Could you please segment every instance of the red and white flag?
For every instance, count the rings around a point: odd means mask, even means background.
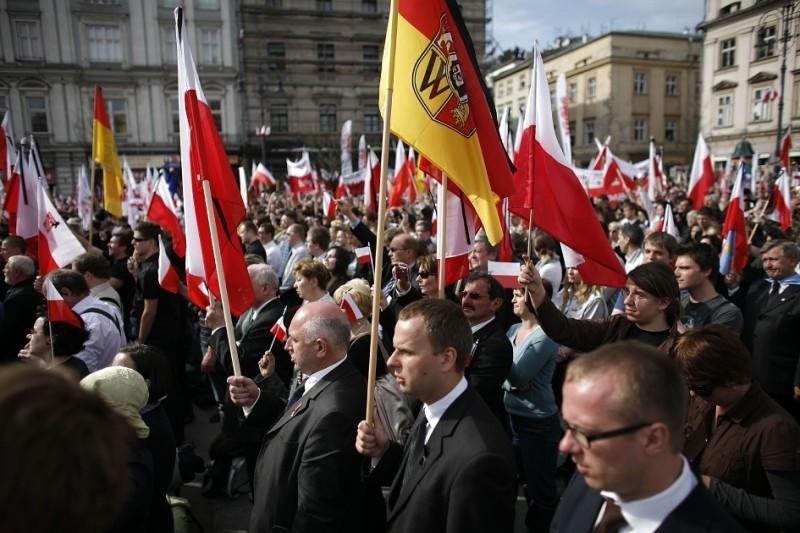
[[[791,173],[791,169],[790,152],[793,145],[791,135],[791,123],[787,128],[785,133],[781,141],[780,158],[783,166],[787,172]]]
[[[350,322],[353,323],[360,319],[364,316],[360,309],[352,297],[349,293],[345,293],[342,299],[340,306],[347,316]]]
[[[284,316],[281,316],[275,324],[271,327],[270,332],[275,338],[279,342],[285,342],[287,337],[287,331],[286,327],[284,323]]]
[[[661,168],[661,162],[656,152],[655,142],[651,139],[650,143],[648,173],[648,188],[647,193],[651,201],[656,201],[659,197],[663,197],[665,192],[664,177]]]
[[[776,182],[773,192],[775,205],[775,212],[778,216],[780,227],[785,231],[789,230],[792,225],[792,202],[788,174],[786,169],[784,168]]]
[[[76,199],[78,214],[81,220],[81,226],[84,231],[88,231],[92,221],[92,198],[87,175],[86,165],[82,164],[79,170],[78,177],[78,181],[76,189]]]
[[[304,150],[299,161],[286,160],[287,168],[288,182],[292,193],[299,198],[299,194],[313,192],[316,187],[313,176],[313,171],[308,152]]]
[[[578,268],[586,284],[620,287],[625,284],[626,275],[601,226],[591,203],[571,165],[566,159],[556,138],[553,124],[548,83],[537,42],[534,47],[534,61],[531,87],[526,108],[522,144],[517,161],[517,170],[514,175],[517,192],[510,200],[511,211],[526,220],[532,213],[533,224],[583,256],[583,262]]]
[[[31,138],[31,150],[26,160],[21,151],[18,159],[19,165],[15,170],[20,176],[16,218],[16,234],[26,240],[26,250],[29,255],[36,257],[37,251],[39,216],[39,211],[37,198],[39,183],[39,177],[44,173],[39,171],[39,164],[40,160],[35,141]]]
[[[3,139],[0,139],[0,172],[2,172],[2,182],[5,187],[11,178],[17,157],[17,151],[14,139],[15,137],[10,109],[6,109],[0,128],[3,133]]]
[[[272,174],[262,163],[258,163],[252,176],[250,185],[253,187],[260,183],[267,188],[274,186],[276,183],[276,179]]]
[[[358,264],[372,264],[372,255],[369,246],[365,246],[363,247],[355,248],[354,252],[356,256],[356,260]]]
[[[498,281],[503,287],[511,289],[521,288],[517,278],[520,273],[520,263],[512,262],[502,262],[488,261],[488,273]]]
[[[331,220],[335,218],[336,214],[336,203],[334,199],[328,191],[323,191],[322,203],[324,216]]]
[[[43,290],[46,300],[48,322],[59,322],[66,323],[80,329],[84,328],[82,321],[66,302],[55,287],[50,279],[45,278],[43,285]]]
[[[690,174],[687,195],[692,201],[694,209],[698,209],[703,206],[705,196],[707,192],[712,186],[715,180],[714,173],[709,150],[702,133],[699,133],[692,167]]]
[[[175,8],[177,54],[178,62],[180,141],[183,181],[183,197],[187,240],[186,263],[186,282],[190,299],[199,307],[207,307],[208,299],[202,288],[204,282],[210,292],[220,300],[219,267],[223,267],[231,313],[241,315],[252,305],[254,294],[237,233],[237,229],[246,212],[212,113],[201,87],[190,48],[186,42],[183,8]],[[206,214],[203,184],[206,180],[210,187],[216,232],[219,238],[222,265],[216,265],[213,254],[210,222]]]
[[[38,251],[39,271],[41,276],[45,276],[53,270],[66,267],[78,256],[85,253],[85,249],[66,224],[61,216],[54,206],[44,186],[43,178],[38,184]]]
[[[174,252],[180,257],[186,257],[186,237],[178,216],[178,212],[173,200],[167,184],[163,177],[159,177],[157,181],[147,209],[146,218],[158,224],[169,231],[172,237],[172,244]]]
[[[671,235],[677,239],[680,243],[680,234],[677,228],[674,218],[672,207],[670,202],[666,202],[664,209],[664,218],[662,227],[662,231]]]
[[[160,286],[165,290],[172,293],[178,294],[180,290],[181,281],[175,269],[172,265],[168,256],[160,234],[158,238],[159,246],[158,271],[158,278]]]
[[[724,240],[722,253],[720,257],[720,272],[723,276],[728,274],[732,269],[740,273],[748,262],[748,246],[744,213],[743,180],[743,165],[740,163],[736,176],[722,231],[722,236]]]
[[[368,150],[368,162],[366,171],[364,173],[364,202],[365,208],[377,213],[378,209],[378,203],[377,198],[380,188],[380,160],[371,148]]]
[[[448,188],[446,196],[447,205],[446,220],[444,226],[446,232],[445,249],[445,274],[444,285],[450,285],[467,276],[469,272],[469,253],[473,250],[475,239],[476,215],[472,204],[466,200],[463,191],[454,192]],[[437,249],[437,260],[441,261],[443,253]]]

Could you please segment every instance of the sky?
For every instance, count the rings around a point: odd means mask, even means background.
[[[639,30],[683,32],[686,27],[691,31],[703,20],[704,0],[486,0],[494,3],[493,33],[502,50],[517,47],[530,50],[537,39],[543,48],[549,48],[557,36],[568,35],[574,37],[585,33],[593,37],[612,30]]]

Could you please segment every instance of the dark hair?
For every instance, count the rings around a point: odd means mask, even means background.
[[[409,320],[417,316],[421,317],[429,340],[435,352],[441,352],[449,347],[453,347],[457,353],[455,367],[458,372],[463,372],[470,354],[472,343],[472,334],[470,326],[460,306],[448,300],[440,299],[424,299],[412,302],[401,310],[398,317],[398,321]]]
[[[144,239],[151,239],[157,242],[158,238],[161,234],[161,228],[156,224],[152,222],[148,221],[140,221],[136,227],[136,231],[140,233]]]
[[[349,251],[337,245],[329,247],[326,253],[333,252],[335,257],[335,263],[331,273],[333,277],[339,277],[346,276],[348,267],[351,260],[351,255]]]
[[[750,383],[752,379],[752,362],[749,352],[738,336],[727,328],[719,324],[712,324],[686,331],[676,339],[670,351],[670,355],[682,370],[688,382],[693,384],[734,385]]]
[[[19,254],[24,254],[26,250],[26,246],[25,239],[17,235],[8,235],[3,241],[6,245],[7,248],[13,248],[18,250]]]
[[[664,312],[669,324],[673,324],[680,316],[681,309],[680,302],[680,292],[674,272],[668,265],[660,262],[651,262],[636,267],[627,274],[628,279],[641,289],[659,299],[669,299],[669,304]]]
[[[644,239],[644,233],[642,228],[637,224],[633,224],[630,223],[626,224],[622,224],[619,229],[619,233],[627,237],[633,245],[637,247],[641,247],[643,243]]]
[[[255,233],[257,232],[257,228],[255,224],[252,220],[246,220],[241,223],[242,230],[245,232],[251,232]]]
[[[46,316],[42,316],[43,320],[43,333],[51,342],[53,353],[57,356],[63,356],[74,355],[80,352],[83,348],[85,343],[89,337],[89,333],[85,328],[82,318],[76,314],[76,318],[81,324],[80,328],[65,322],[50,322]]]
[[[504,298],[505,294],[503,287],[494,277],[487,273],[483,272],[471,272],[464,280],[464,288],[468,285],[483,280],[487,285],[488,295],[491,300],[499,298]]]
[[[85,279],[82,274],[73,270],[59,269],[51,272],[47,277],[58,291],[65,289],[69,289],[73,293],[77,295],[84,295],[89,293],[89,289]]]
[[[709,270],[708,279],[712,284],[716,282],[717,276],[719,269],[719,256],[710,245],[703,243],[689,243],[680,247],[677,255],[688,257],[697,264],[702,271]]]
[[[260,229],[265,233],[274,236],[275,232],[275,228],[271,222],[264,222],[259,225],[259,229]]]
[[[716,220],[717,216],[713,209],[710,208],[710,207],[704,206],[698,209],[696,213],[697,216],[705,216],[712,219]]]
[[[170,389],[171,379],[172,379],[169,364],[162,351],[154,346],[150,345],[133,342],[120,349],[119,353],[123,353],[129,356],[135,365],[135,370],[145,379],[150,381],[148,403],[152,403],[166,396]]]
[[[704,239],[709,241],[709,246],[711,246],[714,250],[717,255],[721,254],[723,245],[723,241],[718,235],[712,234],[706,234],[701,237],[701,241]]]
[[[132,244],[133,242],[133,231],[124,230],[119,232],[111,237],[117,237],[117,245],[126,249],[127,253],[130,254],[133,248]]]
[[[679,246],[676,238],[668,233],[661,231],[656,231],[651,233],[644,239],[643,244],[645,245],[649,244],[665,249],[670,259],[675,257]]]
[[[76,257],[72,263],[75,270],[82,274],[89,272],[95,277],[102,279],[108,279],[110,275],[110,267],[107,259],[101,253],[87,252]]]
[[[322,248],[323,250],[328,249],[331,240],[330,236],[330,232],[325,228],[321,227],[315,227],[310,229],[307,234],[308,239],[314,244],[316,244]]]

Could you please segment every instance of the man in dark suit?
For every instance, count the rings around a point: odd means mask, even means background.
[[[400,312],[394,338],[395,351],[387,363],[402,391],[420,399],[424,405],[404,447],[388,440],[378,417],[374,417],[374,426],[362,421],[359,425],[355,448],[369,458],[367,481],[388,484],[394,478],[388,498],[387,528],[391,532],[511,532],[514,526],[514,507],[517,493],[516,474],[511,446],[502,427],[476,391],[465,381],[464,371],[470,352],[472,335],[468,324],[458,306],[446,300],[429,299],[412,302]]]
[[[462,310],[468,321],[472,331],[473,343],[465,374],[468,381],[481,396],[502,424],[506,423],[506,414],[503,401],[504,393],[502,386],[509,374],[513,357],[513,350],[501,322],[496,316],[503,303],[504,289],[497,280],[490,275],[483,272],[472,272],[464,281],[464,289],[460,295]]]
[[[257,462],[253,511],[250,520],[250,532],[275,531],[315,532],[322,531],[358,532],[379,529],[382,523],[372,524],[370,510],[382,511],[382,500],[376,490],[361,483],[359,470],[361,459],[353,447],[358,421],[362,418],[366,397],[366,387],[362,376],[346,358],[350,335],[349,322],[341,309],[329,302],[312,302],[301,307],[290,323],[286,348],[295,364],[306,377],[286,404],[276,396],[260,389],[250,378],[233,376],[228,379],[230,396],[234,404],[243,408],[247,424],[268,425],[277,418],[266,434]]]
[[[735,532],[743,530],[714,500],[692,472],[688,463],[681,455],[687,410],[688,388],[676,365],[655,348],[634,341],[625,341],[599,348],[574,360],[568,368],[563,390],[562,414],[567,430],[560,444],[560,451],[570,455],[578,470],[564,493],[551,526],[551,532],[579,533],[597,531],[616,531],[627,526],[633,531],[684,532]]]
[[[800,277],[795,270],[800,259],[800,246],[788,240],[773,240],[766,243],[762,249],[763,268],[768,277],[751,285],[745,298],[743,307],[744,323],[742,338],[752,357],[754,376],[771,397],[800,421],[800,342],[800,336],[796,335],[800,327]]]
[[[257,228],[255,224],[252,220],[246,220],[240,224],[237,232],[244,248],[244,253],[256,255],[266,261],[267,258],[265,249],[258,237]]]
[[[8,258],[4,270],[4,280],[8,287],[4,303],[4,317],[0,331],[0,363],[16,361],[18,353],[27,343],[29,333],[36,319],[36,309],[44,303],[42,294],[34,289],[33,284],[36,273],[35,264],[30,257],[23,255],[14,255]]]

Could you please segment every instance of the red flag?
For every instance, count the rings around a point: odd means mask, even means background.
[[[787,128],[786,132],[781,141],[780,158],[783,166],[787,172],[791,172],[790,151],[793,146],[791,135],[791,123]]]
[[[372,261],[371,251],[368,245],[363,247],[355,248],[354,252],[355,252],[357,263],[362,264],[370,264]]]
[[[698,209],[703,206],[705,196],[710,187],[714,184],[715,179],[709,150],[702,134],[703,133],[699,133],[695,154],[689,180],[687,195],[692,201],[694,209]]]
[[[11,178],[17,157],[17,150],[15,144],[13,126],[10,109],[7,109],[0,127],[3,133],[3,139],[0,139],[0,172],[2,172],[2,182],[5,186]]]
[[[256,167],[255,171],[251,177],[251,186],[253,186],[257,183],[261,183],[268,188],[273,186],[276,184],[276,180],[269,170],[261,163],[258,163]]]
[[[180,290],[181,281],[176,271],[172,265],[166,252],[161,236],[159,235],[158,239],[159,243],[158,274],[159,285],[165,290],[174,294],[178,294]]]
[[[43,180],[39,180],[38,187],[37,209],[38,217],[38,258],[40,275],[45,276],[50,272],[57,269],[66,267],[78,256],[86,251],[79,241],[65,223],[63,219],[52,203],[46,191]]]
[[[185,257],[186,253],[186,238],[184,232],[177,214],[177,210],[173,200],[168,186],[163,178],[159,177],[153,192],[146,214],[146,218],[169,230],[172,236],[173,251],[180,257]]]
[[[445,253],[437,249],[437,259],[441,260],[443,254],[445,258],[445,285],[450,285],[465,277],[469,272],[469,254],[473,248],[475,239],[476,216],[472,205],[465,201],[465,194],[461,191],[454,193],[448,189],[446,198],[447,204],[446,222],[443,227],[446,232]]]
[[[334,219],[336,214],[336,205],[335,201],[331,195],[326,191],[324,191],[322,200],[323,210],[323,215],[329,219]]]
[[[613,157],[605,170],[603,184],[604,189],[606,189],[606,194],[611,194],[611,191],[617,192],[617,188],[621,188],[624,192],[633,191],[636,187],[635,183],[632,177],[622,172],[616,160]]]
[[[518,195],[511,198],[510,209],[527,221],[533,208],[533,223],[555,239],[583,255],[586,264],[592,264],[591,272],[587,269],[588,278],[581,272],[584,281],[588,284],[621,287],[625,283],[626,275],[601,226],[589,199],[571,165],[566,159],[556,139],[552,118],[548,85],[542,60],[537,44],[534,51],[534,64],[531,88],[526,109],[522,142],[515,179],[518,191],[523,191],[522,198]]]
[[[287,166],[288,183],[293,194],[297,196],[302,193],[306,193],[314,191],[316,187],[313,177],[313,172],[308,152],[304,150],[299,161],[295,162],[288,159],[286,160]]]
[[[50,279],[45,279],[43,286],[44,293],[46,300],[48,321],[52,323],[57,322],[67,323],[80,329],[84,329],[84,325],[76,313],[69,306],[55,287]]]
[[[190,47],[184,40],[183,8],[175,8],[179,93],[179,112],[183,182],[183,196],[187,239],[186,276],[190,299],[200,307],[206,307],[208,299],[202,288],[203,282],[218,299],[220,294],[218,274],[211,243],[211,228],[206,213],[203,180],[208,180],[213,200],[213,208],[231,311],[236,315],[241,315],[251,306],[254,296],[251,280],[247,271],[237,229],[246,212],[226,153],[198,78]]]
[[[786,171],[785,167],[777,180],[773,191],[775,204],[775,210],[778,215],[781,228],[786,231],[792,227],[792,202],[787,169]]]
[[[722,231],[722,235],[724,239],[723,250],[720,259],[720,273],[725,276],[732,270],[739,272],[748,264],[748,247],[744,214],[743,181],[743,165],[740,163],[728,206],[725,220]]]
[[[271,327],[270,332],[275,338],[277,342],[285,342],[287,335],[287,331],[286,327],[284,323],[284,318],[282,315],[277,322]]]
[[[377,198],[380,188],[380,161],[374,152],[370,147],[368,157],[368,164],[364,174],[364,204],[366,208],[376,213],[378,210],[378,203]]]
[[[360,309],[349,293],[345,293],[342,299],[340,306],[347,315],[350,322],[353,323],[355,322],[364,316]]]
[[[498,281],[503,287],[511,289],[520,288],[518,277],[520,273],[520,264],[513,262],[502,262],[488,261],[488,273]]]

